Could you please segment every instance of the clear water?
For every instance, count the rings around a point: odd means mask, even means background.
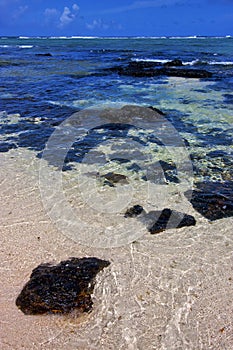
[[[1,113],[1,151],[5,152],[14,147],[25,147],[39,152],[43,149],[48,138],[59,123],[75,112],[98,105],[111,106],[134,104],[141,106],[154,106],[166,113],[166,117],[180,133],[193,160],[195,181],[230,181],[232,177],[233,153],[232,143],[233,115],[233,38],[201,38],[36,38],[0,38],[0,61],[1,81],[0,86],[1,110],[7,113]],[[152,60],[162,62],[176,58],[181,59],[186,67],[194,69],[205,69],[213,73],[212,79],[190,79],[171,77],[134,78],[129,76],[120,76],[115,73],[106,72],[105,68],[126,64],[133,60]]]

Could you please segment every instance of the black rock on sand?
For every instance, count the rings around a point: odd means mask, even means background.
[[[31,315],[50,313],[67,313],[76,308],[81,312],[88,312],[92,310],[93,303],[91,297],[94,287],[94,279],[99,271],[108,266],[109,266],[110,262],[93,257],[75,258],[73,257],[54,266],[49,264],[41,264],[33,270],[29,280],[26,284],[16,300],[16,305],[24,314]]]

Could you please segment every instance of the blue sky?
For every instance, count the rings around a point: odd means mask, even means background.
[[[105,0],[101,1],[93,0],[75,0],[71,1],[67,0],[62,1],[48,0],[0,0],[0,35],[44,36],[69,36],[73,35],[96,36],[176,36],[199,35],[209,35],[218,36],[233,35],[233,0],[135,0]]]

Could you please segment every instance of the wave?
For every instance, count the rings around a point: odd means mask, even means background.
[[[13,49],[11,48],[15,49],[13,48],[24,49],[31,49],[35,46],[33,45],[0,45],[0,48],[6,49],[8,48]]]
[[[95,36],[72,36],[69,38],[74,39],[99,39],[99,37]]]
[[[18,48],[25,49],[29,49],[35,47],[32,45],[0,45],[0,48]]]
[[[131,59],[132,61],[137,62],[152,62],[160,64],[164,64],[173,61],[170,59],[153,59],[147,58],[149,59],[145,58],[146,59],[142,58],[143,59],[139,58],[136,58],[134,59],[135,58]],[[184,66],[185,65],[194,65],[199,63],[201,61],[197,60],[193,60],[193,61],[182,62]]]
[[[233,65],[233,61],[223,61],[215,62],[217,61],[212,61],[207,63],[210,65],[224,65],[228,66],[229,65]]]
[[[48,39],[60,39],[65,40],[69,39],[67,40],[74,39],[101,39],[101,37],[91,36],[61,36],[55,37],[55,36],[53,37],[48,37]]]
[[[200,65],[220,65],[229,66],[233,65],[233,61],[202,61],[198,59],[197,59],[190,61],[185,61],[181,63],[185,66],[191,65],[189,66]],[[136,62],[153,62],[159,64],[163,64],[173,61],[170,59],[161,59],[139,58],[134,58],[130,60]]]
[[[64,39],[62,40],[69,39],[119,39],[117,40],[126,39],[132,39],[137,40],[146,39],[159,40],[164,39],[168,40],[173,39],[177,40],[192,39],[232,39],[233,37],[233,36],[229,35],[221,36],[204,36],[198,35],[184,36],[89,36],[74,35],[70,36],[29,36],[15,36],[17,37],[9,36],[4,36],[0,37],[2,39],[9,39],[14,38],[23,40],[34,39]]]
[[[27,49],[33,48],[35,46],[31,45],[17,45],[18,48]]]
[[[146,59],[142,58],[143,59],[139,58],[134,58],[130,60],[133,60],[131,61],[138,62],[150,62],[159,63],[163,64],[168,62],[172,60],[166,59],[153,59],[147,58],[149,59],[145,58]]]

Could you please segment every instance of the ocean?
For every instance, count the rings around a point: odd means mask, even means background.
[[[41,158],[43,150],[49,138],[62,123],[74,113],[92,109],[118,109],[128,105],[143,107],[152,107],[162,111],[164,120],[178,133],[187,157],[191,163],[192,169],[189,168],[189,189],[204,190],[205,194],[212,196],[220,194],[230,200],[230,206],[226,212],[226,216],[232,216],[233,171],[233,148],[232,144],[233,122],[233,37],[222,37],[117,38],[77,37],[40,37],[36,38],[22,37],[1,37],[0,42],[0,58],[1,82],[0,86],[1,106],[1,139],[0,152],[7,152],[13,149],[26,149],[35,152],[36,157]],[[111,126],[94,133],[98,126],[98,122],[90,131],[83,115],[80,127],[86,132],[82,139],[79,134],[79,140],[73,140],[64,156],[63,173],[74,179],[80,171],[80,165],[88,154],[102,147],[102,153],[109,154],[105,165],[98,163],[98,152],[95,169],[86,169],[84,174],[92,174],[91,187],[107,172],[117,172],[142,184],[147,176],[137,157],[130,156],[127,164],[127,153],[139,144],[144,147],[144,165],[159,163],[163,173],[156,182],[161,183],[161,176],[167,185],[178,186],[180,181],[176,161],[181,147],[176,148],[177,155],[165,154],[164,139],[162,147],[156,139],[156,125],[149,125],[153,130],[148,137],[140,128],[123,133],[122,124],[117,132]],[[209,71],[213,76],[199,79],[164,75],[148,76],[138,76],[120,74],[113,67],[126,67],[130,64],[143,64],[152,63],[158,68],[175,59],[182,60],[182,68]],[[113,139],[119,146],[114,156],[109,156],[111,147],[106,142]],[[209,214],[199,208],[209,220],[224,217],[224,213],[217,215]],[[124,153],[125,145],[122,141],[123,136],[134,142]],[[114,113],[110,124],[119,123],[118,117]],[[46,160],[52,165],[57,166],[53,156]],[[106,189],[114,185],[110,183],[103,183]],[[63,148],[62,142],[56,144],[57,148]],[[154,155],[155,159],[148,161],[148,156]],[[173,130],[168,137],[173,138]],[[149,200],[143,205],[149,205]],[[103,211],[109,210],[104,206]]]

